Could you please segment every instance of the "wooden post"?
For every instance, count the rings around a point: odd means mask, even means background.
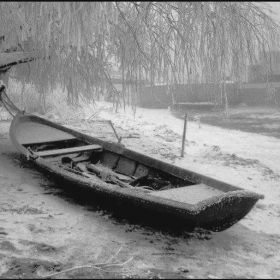
[[[185,141],[186,132],[187,122],[187,113],[185,113],[184,122],[184,128],[183,132],[182,145],[181,153],[181,157],[184,157]]]
[[[120,143],[122,139],[122,137],[119,137],[113,125],[112,121],[109,120],[109,124],[110,124],[114,132],[117,139],[118,139],[118,143]]]

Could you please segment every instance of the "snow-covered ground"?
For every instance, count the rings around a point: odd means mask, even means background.
[[[110,127],[102,134],[98,128],[98,120],[105,119],[112,121],[118,134],[123,137],[122,142],[126,147],[162,160],[265,195],[264,199],[259,201],[246,217],[230,228],[222,232],[213,233],[205,239],[198,235],[191,235],[187,238],[170,236],[140,228],[134,228],[129,225],[116,225],[109,219],[103,220],[95,213],[43,193],[35,178],[29,180],[26,171],[17,171],[18,166],[6,165],[3,151],[0,160],[0,174],[6,180],[19,182],[22,175],[26,179],[21,187],[23,191],[2,182],[1,192],[4,194],[0,201],[5,207],[5,212],[0,210],[0,247],[9,242],[19,249],[23,246],[21,240],[29,240],[31,245],[25,248],[24,256],[32,257],[34,244],[48,244],[60,249],[54,255],[50,252],[44,255],[37,253],[36,257],[54,261],[58,260],[66,264],[63,268],[86,264],[90,258],[100,252],[108,257],[122,245],[124,249],[123,261],[133,258],[125,267],[128,275],[147,277],[149,271],[157,271],[160,276],[164,272],[171,272],[187,278],[276,278],[280,276],[280,149],[280,139],[257,134],[219,128],[194,121],[188,121],[186,137],[185,156],[181,157],[183,126],[183,120],[175,117],[166,109],[149,109],[137,108],[135,113],[131,108],[121,109],[116,113],[111,103],[98,102],[96,106],[87,106],[78,118],[63,122],[64,125],[94,136],[102,137],[106,134],[112,141],[117,141]],[[14,212],[8,212],[8,207],[21,207],[27,203],[29,207],[38,208],[48,216],[36,219],[28,215],[20,215]],[[8,126],[0,125],[4,130],[0,147],[4,151],[8,147],[12,149],[7,137]],[[62,122],[54,113],[46,117],[57,122]],[[1,261],[0,275],[7,267]],[[22,235],[14,234],[20,227]],[[13,256],[21,254],[14,250]],[[46,271],[40,275],[47,275]]]
[[[252,223],[245,219],[240,222],[253,229],[269,233],[279,234],[280,230],[280,141],[276,138],[234,130],[230,130],[204,124],[194,121],[188,121],[187,125],[185,154],[182,159],[181,155],[182,139],[184,121],[173,116],[168,109],[155,109],[137,108],[136,113],[131,107],[127,107],[125,111],[120,108],[116,114],[111,103],[99,102],[96,107],[87,108],[84,119],[88,119],[96,110],[95,120],[104,119],[111,120],[116,127],[117,131],[121,129],[124,132],[118,134],[125,136],[136,134],[141,138],[124,138],[121,142],[129,148],[165,161],[215,178],[238,186],[245,189],[265,194],[265,199],[260,201],[249,215],[253,217],[256,222]],[[86,120],[80,129],[87,125]],[[94,129],[94,123],[91,128]]]

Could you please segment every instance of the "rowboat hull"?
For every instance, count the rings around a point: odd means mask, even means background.
[[[227,229],[247,215],[258,200],[264,198],[264,196],[214,179],[204,175],[166,163],[128,149],[121,145],[96,138],[62,126],[33,115],[26,115],[19,113],[14,117],[10,129],[10,137],[13,144],[21,153],[29,158],[38,166],[56,178],[69,183],[80,189],[89,190],[112,201],[117,201],[121,206],[125,205],[137,210],[157,215],[161,217],[173,217],[178,223],[182,223],[192,227],[199,227],[214,231],[219,231]]]

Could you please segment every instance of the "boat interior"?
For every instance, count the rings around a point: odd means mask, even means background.
[[[83,140],[73,138],[66,140],[62,140],[50,142],[29,144],[23,144],[24,147],[58,167],[90,179],[96,179],[96,177],[107,183],[115,185],[124,188],[130,188],[147,193],[160,198],[165,198],[173,200],[177,202],[187,203],[191,205],[195,205],[207,199],[222,195],[231,190],[211,187],[205,184],[191,182],[150,166],[148,166],[125,156],[120,153],[114,152],[104,149],[99,145],[89,143]]]
[[[141,191],[157,197],[170,199],[176,201],[194,205],[211,198],[219,196],[231,191],[240,190],[240,188],[231,186],[212,180],[211,186],[205,183],[201,183],[200,175],[188,171],[189,176],[178,170],[173,166],[169,166],[147,157],[143,160],[140,154],[136,157],[133,155],[129,156],[116,148],[114,143],[112,150],[108,145],[102,145],[92,144],[94,141],[87,140],[86,137],[77,137],[73,134],[55,127],[49,125],[43,121],[39,124],[34,116],[28,116],[22,118],[21,122],[15,125],[14,133],[16,142],[29,151],[30,155],[42,158],[53,165],[86,178],[96,181],[100,180],[116,187],[127,188]],[[190,180],[189,177],[194,177],[194,180]],[[210,181],[207,178],[205,182]]]
[[[62,140],[42,143],[24,144],[23,146],[33,153],[56,165],[61,168],[89,178],[92,176],[96,176],[106,182],[118,185],[125,188],[135,188],[147,191],[145,192],[171,189],[194,185],[194,183],[174,176],[165,172],[153,168],[126,157],[120,154],[103,149],[100,145],[92,144],[82,140],[75,138],[74,139]]]

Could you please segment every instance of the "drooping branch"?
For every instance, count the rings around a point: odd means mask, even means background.
[[[0,71],[3,71],[10,68],[15,65],[32,61],[38,58],[38,54],[37,54],[34,52],[12,52],[10,53],[0,53]]]
[[[0,7],[0,69],[4,70],[13,65],[30,61],[30,78],[43,94],[47,93],[49,88],[59,84],[68,91],[69,102],[75,103],[81,98],[94,101],[109,90],[119,95],[112,81],[112,70],[121,72],[123,82],[122,96],[124,101],[129,99],[129,91],[127,85],[136,85],[144,79],[151,83],[164,82],[169,84],[185,81],[204,81],[219,82],[229,75],[233,80],[241,82],[244,77],[244,70],[249,63],[256,62],[260,53],[267,54],[268,50],[279,48],[280,38],[280,27],[269,14],[268,5],[261,2],[10,2],[1,2]],[[15,49],[13,54],[4,53],[9,49]],[[33,52],[39,55],[35,57],[29,56]],[[265,59],[269,62],[268,54]]]

